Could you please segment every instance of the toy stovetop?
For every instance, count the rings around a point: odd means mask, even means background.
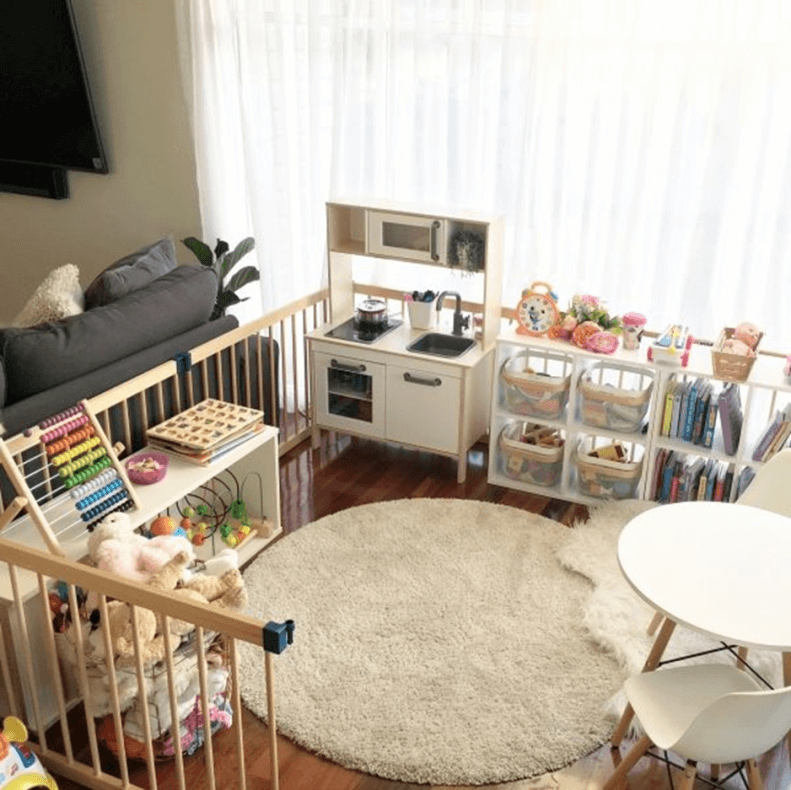
[[[209,451],[250,430],[263,419],[263,411],[213,399],[206,399],[181,413],[149,429],[147,433],[149,441],[153,440],[164,445],[178,446],[199,451]]]

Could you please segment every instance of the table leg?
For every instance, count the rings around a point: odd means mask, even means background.
[[[643,667],[643,672],[653,671],[658,665],[676,626],[675,622],[666,616]],[[617,748],[624,736],[634,715],[631,705],[627,704],[623,714],[612,736],[611,743],[613,748]],[[791,673],[791,653],[788,665],[789,672]]]

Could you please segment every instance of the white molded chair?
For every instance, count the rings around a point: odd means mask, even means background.
[[[631,676],[624,684],[625,693],[645,733],[625,756],[604,786],[603,790],[614,790],[623,786],[628,773],[653,745],[680,755],[686,762],[680,790],[693,790],[697,762],[712,764],[746,763],[750,790],[761,790],[762,783],[755,759],[776,745],[791,728],[791,687],[765,691],[746,673],[731,665],[707,664],[673,667]]]

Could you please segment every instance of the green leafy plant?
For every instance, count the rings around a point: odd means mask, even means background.
[[[215,319],[225,315],[226,308],[247,300],[238,296],[237,291],[246,285],[260,279],[260,273],[255,266],[244,266],[226,280],[231,271],[241,259],[256,247],[253,237],[248,237],[239,242],[232,251],[227,242],[218,239],[213,251],[206,243],[194,237],[189,237],[181,241],[193,252],[200,264],[214,270],[218,278],[218,289],[214,308],[210,318]]]

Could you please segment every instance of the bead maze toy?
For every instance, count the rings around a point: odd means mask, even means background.
[[[22,510],[26,508],[51,552],[64,556],[57,536],[71,531],[78,526],[91,531],[99,521],[110,513],[139,507],[139,502],[122,465],[101,426],[84,400],[79,404],[46,419],[25,433],[28,443],[22,452],[12,455],[5,443],[0,439],[0,460],[18,495],[11,507],[6,509],[0,522],[0,529]]]

